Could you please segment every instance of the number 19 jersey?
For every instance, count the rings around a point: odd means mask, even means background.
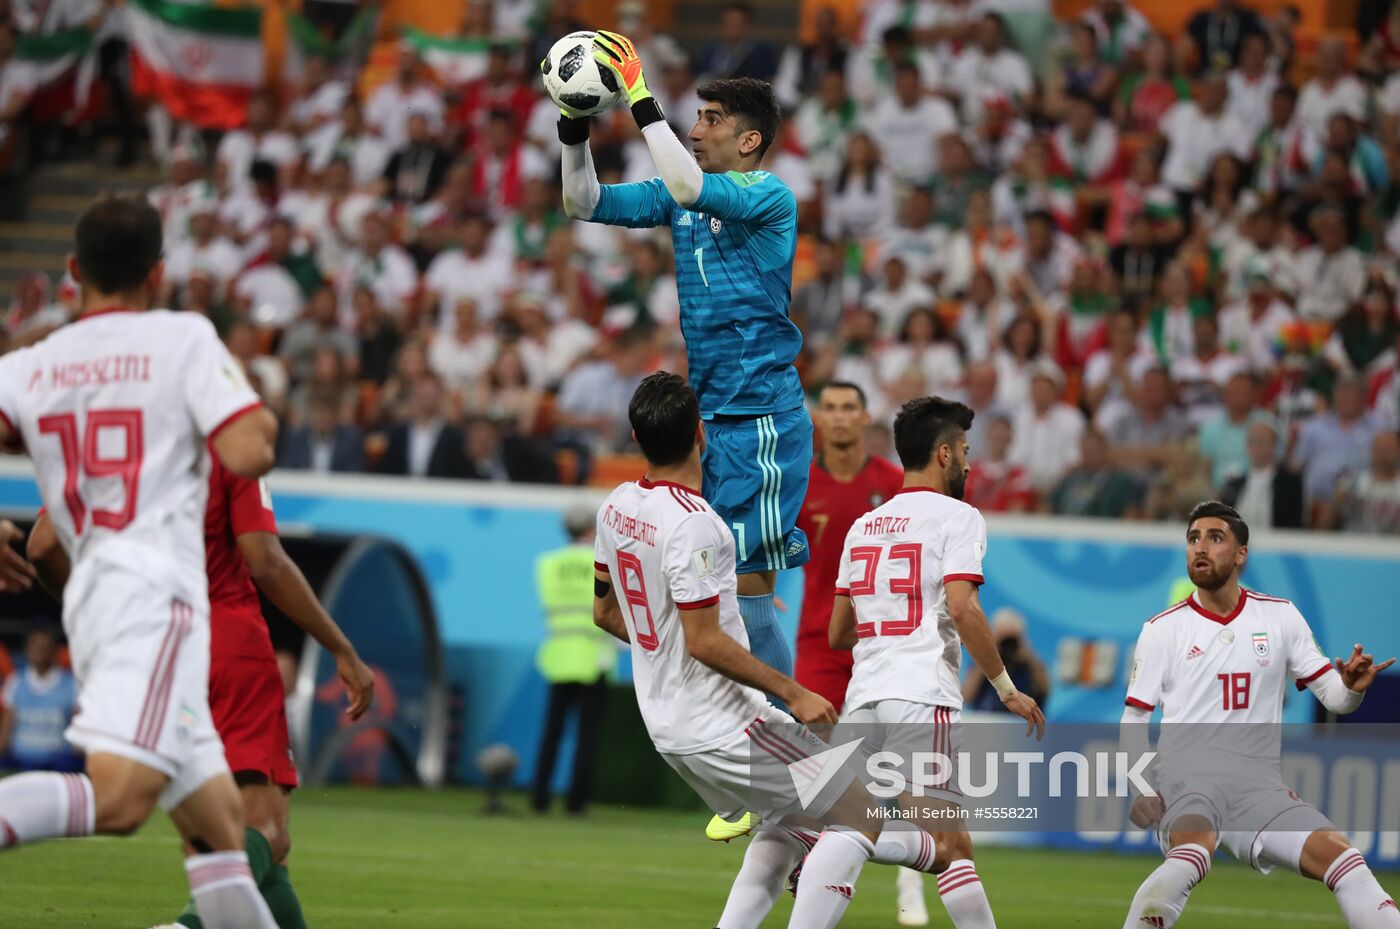
[[[850,711],[887,699],[961,709],[960,681],[961,641],[947,608],[945,583],[959,580],[983,584],[982,562],[986,549],[986,528],[981,514],[968,504],[926,488],[906,488],[885,503],[855,521],[845,539],[838,575],[836,595],[850,596],[855,613],[857,641],[845,708]]]
[[[209,469],[204,441],[224,424],[260,402],[205,317],[163,311],[94,313],[67,325],[35,345],[0,357],[0,415],[20,438],[34,463],[39,490],[62,546],[72,558],[75,574],[93,557],[105,552],[103,560],[144,576],[156,569],[152,556],[200,590],[205,590],[203,528]]]
[[[718,605],[720,629],[747,649],[748,639],[737,605],[734,543],[731,532],[704,500],[682,485],[644,480],[618,486],[598,511],[594,567],[609,574],[631,643],[633,675],[639,709],[655,747],[663,754],[690,754],[706,751],[734,738],[759,715],[767,703],[761,692],[730,680],[689,655],[680,613]]]

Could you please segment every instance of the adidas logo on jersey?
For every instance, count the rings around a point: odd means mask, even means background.
[[[799,540],[793,540],[788,545],[786,549],[786,557],[791,558],[798,554],[806,548],[806,544]]]
[[[848,900],[852,898],[853,892],[853,888],[849,885],[826,885],[826,889],[840,895]]]
[[[1193,645],[1186,656],[1188,661],[1202,656],[1204,652],[1199,646]]]
[[[1397,906],[1393,899],[1388,898],[1381,902],[1378,907],[1378,911],[1386,909],[1386,908],[1397,909]]]
[[[692,213],[684,210],[677,221],[677,226],[684,226],[688,227],[693,225]]]

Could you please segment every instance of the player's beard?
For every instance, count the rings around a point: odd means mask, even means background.
[[[945,474],[946,495],[958,500],[962,500],[964,496],[967,473],[960,463],[955,463]]]
[[[1199,589],[1207,591],[1216,591],[1227,583],[1232,573],[1232,569],[1228,567],[1221,567],[1211,562],[1207,568],[1193,563],[1188,566],[1188,574],[1193,584]]]

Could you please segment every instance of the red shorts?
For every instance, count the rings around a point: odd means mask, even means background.
[[[275,659],[269,656],[265,658],[247,657],[216,657],[212,664],[209,683],[209,701],[215,727],[223,742],[228,765],[234,773],[247,771],[261,773],[279,786],[294,788],[300,783],[290,746],[283,685],[279,667]]]
[[[853,654],[849,651],[831,649],[825,640],[814,639],[798,639],[796,651],[794,677],[799,684],[827,699],[838,712],[842,709],[853,666]]]

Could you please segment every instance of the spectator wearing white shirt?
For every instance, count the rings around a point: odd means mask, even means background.
[[[356,189],[379,189],[384,177],[384,170],[392,153],[388,146],[365,125],[363,110],[357,100],[350,98],[345,100],[338,112],[338,120],[326,122],[305,137],[308,168],[315,173],[324,172],[334,159],[344,159],[350,167],[351,181]]]
[[[1032,375],[1041,363],[1042,339],[1042,328],[1038,320],[1028,315],[1018,315],[1011,320],[992,358],[997,374],[997,406],[1009,411],[1019,410],[1028,402]]]
[[[961,97],[962,114],[969,124],[980,122],[984,101],[989,95],[1000,94],[1018,102],[1026,102],[1035,90],[1034,78],[1024,57],[1006,45],[1006,27],[999,14],[988,12],[977,23],[974,43],[963,50],[952,66],[950,85]]]
[[[958,120],[955,111],[943,98],[925,94],[917,66],[908,60],[895,64],[893,93],[883,97],[864,120],[865,129],[883,146],[884,161],[899,181],[912,185],[923,185],[929,182],[938,168],[938,140],[945,134],[958,130]]]
[[[1278,74],[1269,68],[1268,39],[1261,33],[1250,33],[1242,42],[1239,66],[1228,73],[1227,79],[1228,97],[1227,110],[1244,128],[1252,145],[1269,122],[1272,95],[1280,82]]]
[[[1207,314],[1196,317],[1193,322],[1194,348],[1193,353],[1173,359],[1170,369],[1171,380],[1175,382],[1178,402],[1194,425],[1198,427],[1216,418],[1221,412],[1226,385],[1233,376],[1247,372],[1247,362],[1242,356],[1231,353],[1221,346],[1219,338],[1219,326],[1215,317]]]
[[[1155,356],[1142,351],[1138,343],[1138,321],[1135,313],[1126,310],[1116,312],[1107,320],[1106,329],[1107,344],[1089,356],[1084,366],[1083,381],[1086,403],[1092,414],[1095,425],[1106,434],[1118,419],[1131,414],[1133,401],[1143,374],[1157,363]]]
[[[227,132],[220,142],[215,155],[216,162],[223,170],[230,190],[246,189],[252,182],[251,169],[255,161],[265,161],[274,164],[280,172],[290,171],[300,159],[301,152],[295,138],[288,133],[277,130],[275,124],[275,103],[269,92],[260,90],[252,94],[248,103],[245,127]]]
[[[1169,145],[1162,173],[1164,183],[1175,191],[1179,198],[1187,199],[1206,175],[1207,169],[1218,154],[1228,151],[1247,161],[1250,157],[1253,139],[1249,137],[1246,127],[1225,109],[1227,90],[1225,78],[1218,74],[1208,74],[1198,82],[1197,99],[1180,101],[1169,109],[1160,121],[1160,130]]]
[[[1137,54],[1153,31],[1151,24],[1143,14],[1132,7],[1127,0],[1098,0],[1097,4],[1082,14],[1082,18],[1093,27],[1098,38],[1100,53],[1106,62],[1121,66],[1131,57]]]
[[[1306,130],[1319,140],[1327,139],[1328,122],[1335,113],[1342,113],[1364,121],[1367,104],[1367,93],[1365,87],[1348,68],[1346,46],[1339,39],[1325,39],[1319,43],[1316,58],[1318,74],[1304,85],[1298,99],[1297,116]]]
[[[1012,463],[1025,469],[1031,485],[1039,493],[1048,493],[1079,460],[1081,435],[1085,427],[1084,415],[1075,407],[1060,400],[1064,385],[1064,374],[1050,361],[1041,361],[1032,369],[1029,396],[1030,402],[1017,408],[1013,416],[1013,442],[1009,457]]]
[[[1323,204],[1313,210],[1309,221],[1317,243],[1299,252],[1296,259],[1296,273],[1299,286],[1297,304],[1298,314],[1306,321],[1336,322],[1360,299],[1365,289],[1367,277],[1365,261],[1359,250],[1348,243],[1346,214],[1341,207],[1331,204]]]
[[[378,210],[372,210],[362,217],[358,245],[344,256],[336,281],[342,322],[349,324],[354,320],[353,294],[356,287],[363,284],[371,288],[380,304],[392,316],[400,318],[411,309],[410,302],[418,287],[418,270],[406,250],[390,240],[390,230],[387,217]]]
[[[1376,434],[1372,442],[1369,467],[1343,478],[1338,489],[1336,506],[1339,528],[1346,532],[1400,535],[1400,435],[1392,431],[1383,431]]]
[[[370,96],[365,113],[366,121],[391,150],[398,150],[408,141],[408,120],[411,115],[422,114],[427,118],[431,131],[435,135],[443,131],[444,109],[441,90],[423,77],[423,68],[415,50],[406,45],[400,50],[394,79],[380,85]]]
[[[944,228],[933,223],[933,195],[927,187],[915,187],[906,192],[898,207],[898,225],[880,237],[878,251],[882,259],[897,255],[904,259],[910,275],[929,283],[941,270],[941,260],[948,236]]]
[[[910,312],[916,309],[932,307],[937,299],[936,292],[909,272],[907,263],[901,255],[893,254],[883,259],[882,274],[878,287],[864,297],[863,304],[877,314],[881,336],[892,337],[900,332]]]
[[[344,104],[350,97],[350,88],[346,82],[334,77],[327,59],[318,55],[312,55],[306,59],[303,77],[295,97],[290,103],[288,111],[292,127],[299,136],[304,136],[335,120],[339,116]]]
[[[919,69],[921,82],[925,88],[936,89],[944,84],[944,69],[939,58],[933,51],[916,45],[910,28],[901,24],[890,24],[876,32],[877,37],[867,40],[847,58],[847,76],[851,95],[863,106],[872,106],[891,92],[894,77],[893,64],[906,60],[913,61]],[[918,4],[926,9],[933,4]]]
[[[454,309],[463,297],[471,297],[475,302],[475,311],[480,320],[491,321],[499,314],[503,295],[512,285],[513,273],[507,258],[489,249],[490,221],[480,214],[466,217],[458,228],[458,248],[442,251],[429,265],[423,281],[423,291],[420,297],[420,313],[442,331],[449,331],[454,323]]]
[[[161,284],[161,304],[169,304],[174,294],[186,284],[194,270],[203,269],[212,275],[220,291],[237,275],[243,264],[242,253],[233,242],[219,234],[217,202],[209,197],[192,208],[189,217],[189,237],[170,246],[166,254],[164,275]]]
[[[1292,308],[1278,297],[1267,263],[1261,262],[1253,266],[1246,274],[1246,291],[1244,299],[1228,304],[1219,313],[1221,340],[1226,347],[1244,357],[1252,371],[1263,376],[1276,365],[1278,349],[1286,328],[1296,323],[1297,317]]]
[[[430,369],[440,377],[451,393],[465,393],[475,388],[495,358],[499,342],[496,335],[482,326],[477,316],[475,299],[465,295],[456,302],[454,310],[454,325],[450,330],[438,333],[433,337],[428,350],[428,362]]]
[[[895,213],[895,183],[892,175],[881,163],[878,149],[868,134],[858,130],[850,138],[843,167],[825,192],[822,220],[824,237],[832,240],[875,239],[892,227]]]
[[[958,345],[950,336],[940,318],[929,307],[917,307],[908,313],[899,332],[897,343],[879,352],[877,374],[888,392],[910,368],[918,369],[925,395],[950,396],[962,385],[964,371],[962,354]]]
[[[821,79],[815,94],[804,99],[797,110],[795,127],[798,139],[806,153],[813,176],[818,181],[829,184],[840,174],[850,136],[858,124],[858,106],[847,94],[845,75],[839,71],[828,71]]]

